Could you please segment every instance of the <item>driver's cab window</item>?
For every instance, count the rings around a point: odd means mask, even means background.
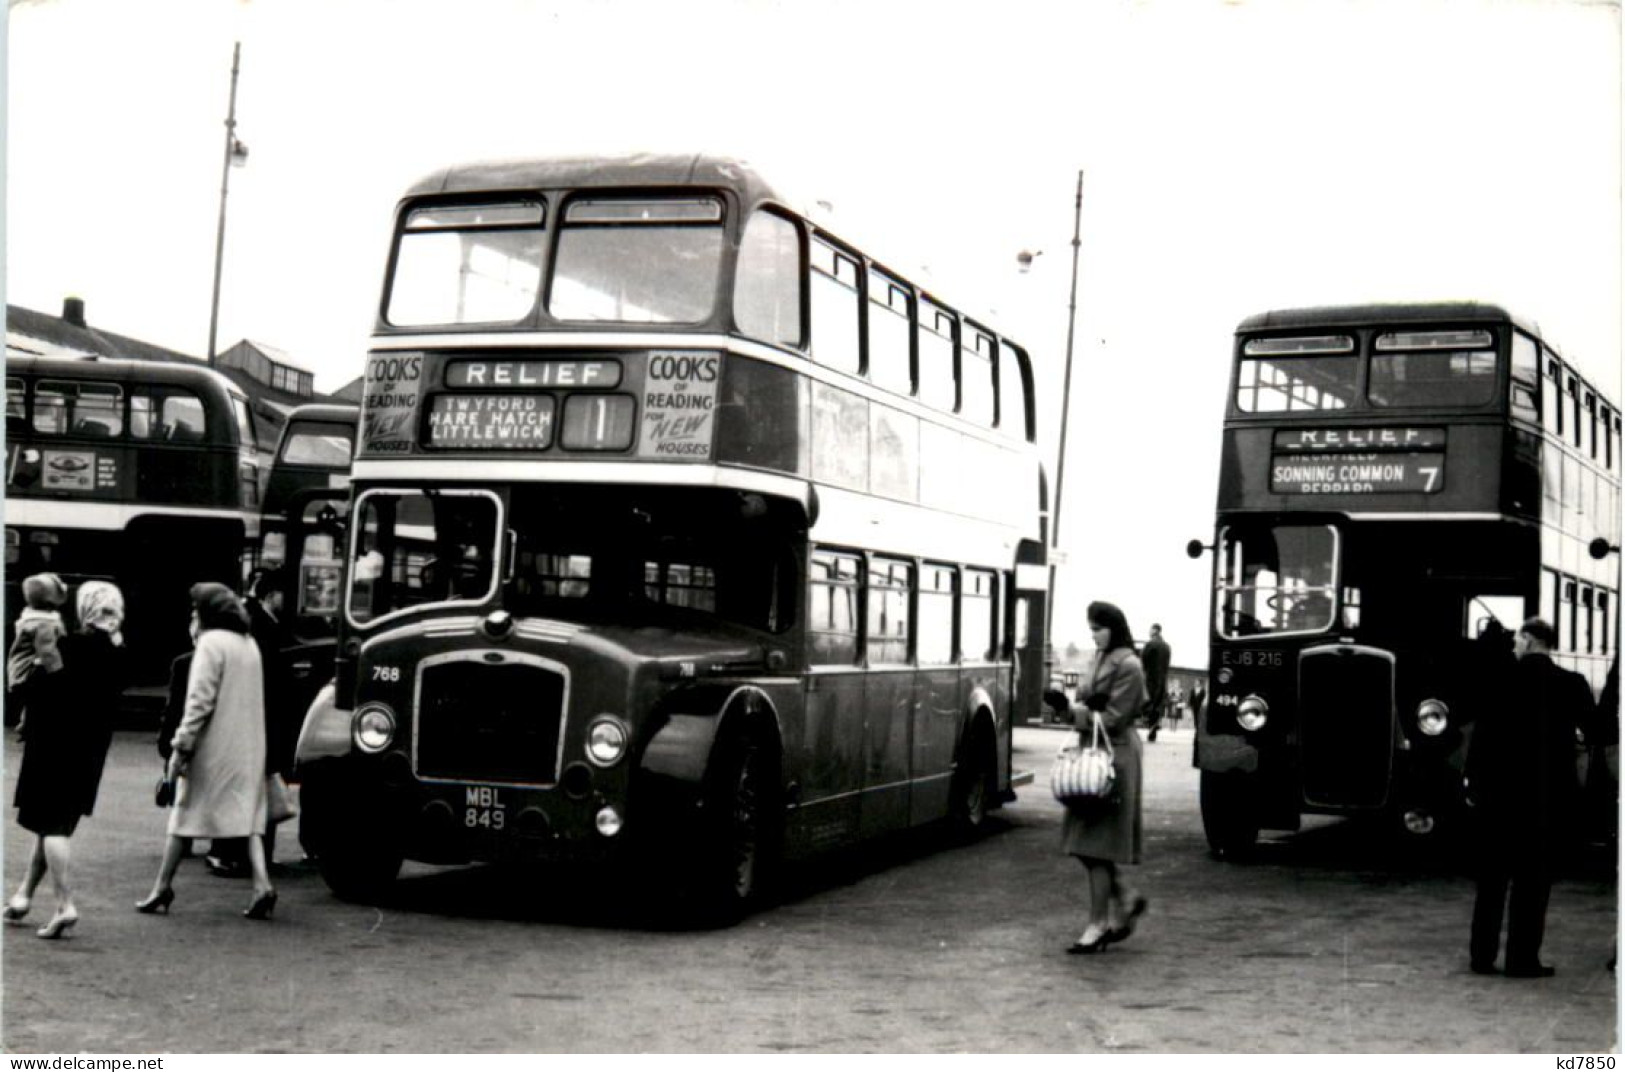
[[[479,602],[495,592],[499,541],[499,502],[491,493],[399,492],[381,490],[364,493],[356,509],[355,553],[351,566],[349,614],[358,625],[401,610],[435,602]]]
[[[1322,632],[1333,626],[1337,589],[1337,531],[1330,525],[1281,525],[1255,528],[1227,528],[1220,537],[1219,631],[1227,637]]]

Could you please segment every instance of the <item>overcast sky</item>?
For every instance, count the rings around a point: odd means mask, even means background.
[[[1076,175],[1086,171],[1072,418],[1061,535],[1067,552],[1055,641],[1086,640],[1081,607],[1093,597],[1120,601],[1138,635],[1162,620],[1179,664],[1203,664],[1209,565],[1184,558],[1185,539],[1210,535],[1230,331],[1242,317],[1271,308],[1373,299],[1499,301],[1532,317],[1609,396],[1620,399],[1620,5],[1577,0],[1270,2],[1204,0],[951,2],[670,0],[444,3],[427,0],[11,0],[7,56],[6,301],[55,314],[69,293],[85,298],[90,324],[194,354],[205,353],[232,42],[243,42],[237,116],[249,163],[232,171],[219,348],[246,336],[287,350],[331,390],[358,374],[377,300],[392,207],[410,181],[446,162],[489,157],[652,150],[717,153],[749,159],[806,207],[828,201],[832,229],[1028,344],[1038,366],[1043,431],[1052,453],[1061,393]],[[1016,271],[1021,250],[1041,251],[1029,273]]]

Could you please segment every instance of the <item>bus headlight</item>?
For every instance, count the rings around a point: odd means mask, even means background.
[[[1269,708],[1267,702],[1257,694],[1245,697],[1238,706],[1237,721],[1241,728],[1249,732],[1257,732],[1267,723]]]
[[[1432,698],[1422,701],[1418,706],[1416,712],[1417,726],[1421,733],[1427,736],[1438,736],[1446,730],[1449,720],[1449,708],[1444,702]]]
[[[595,817],[596,828],[601,835],[607,837],[613,837],[619,833],[623,825],[623,818],[613,805],[606,805],[598,811]]]
[[[387,749],[393,741],[396,729],[396,720],[393,712],[386,706],[375,704],[363,706],[356,714],[353,725],[353,738],[358,749],[366,753],[375,754]]]
[[[627,749],[628,733],[624,724],[617,717],[604,715],[590,723],[587,731],[586,752],[590,761],[601,767],[611,766],[623,757]]]

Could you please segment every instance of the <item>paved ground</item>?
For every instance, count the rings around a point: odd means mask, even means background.
[[[1616,978],[1603,966],[1617,927],[1615,871],[1594,861],[1569,873],[1555,890],[1546,954],[1561,974],[1536,983],[1470,975],[1464,951],[1472,891],[1447,852],[1395,857],[1392,845],[1341,822],[1269,841],[1245,867],[1211,861],[1201,838],[1188,728],[1147,747],[1147,861],[1134,875],[1153,903],[1139,935],[1099,957],[1069,957],[1061,951],[1080,929],[1081,870],[1056,852],[1060,812],[1043,786],[1058,731],[1018,730],[1018,760],[1040,776],[985,838],[962,848],[922,833],[833,859],[795,877],[782,903],[730,929],[692,931],[652,922],[643,908],[662,890],[585,888],[565,874],[412,867],[388,903],[375,909],[335,901],[283,837],[278,917],[268,925],[241,920],[247,887],[184,865],[171,918],[138,916],[130,909],[156,869],[164,818],[149,802],[157,764],[147,735],[118,735],[97,813],[76,839],[84,923],[68,942],[37,941],[30,926],[3,929],[4,1049],[13,1052],[293,1051],[470,1052],[1595,1052],[1617,1046]],[[16,884],[27,840],[8,823],[4,880]],[[18,756],[9,748],[5,767],[10,784]]]

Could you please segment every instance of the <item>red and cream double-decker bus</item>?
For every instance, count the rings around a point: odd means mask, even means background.
[[[1031,366],[1022,348],[789,208],[749,167],[720,158],[646,158],[499,163],[450,169],[415,186],[400,204],[366,380],[353,480],[335,696],[307,719],[300,752],[306,838],[336,892],[366,897],[394,878],[401,862],[673,860],[703,902],[727,910],[750,904],[777,863],[866,837],[950,818],[972,828],[1012,793],[1011,726],[1017,711],[1036,711],[1041,687],[1044,486],[1035,440]]]

